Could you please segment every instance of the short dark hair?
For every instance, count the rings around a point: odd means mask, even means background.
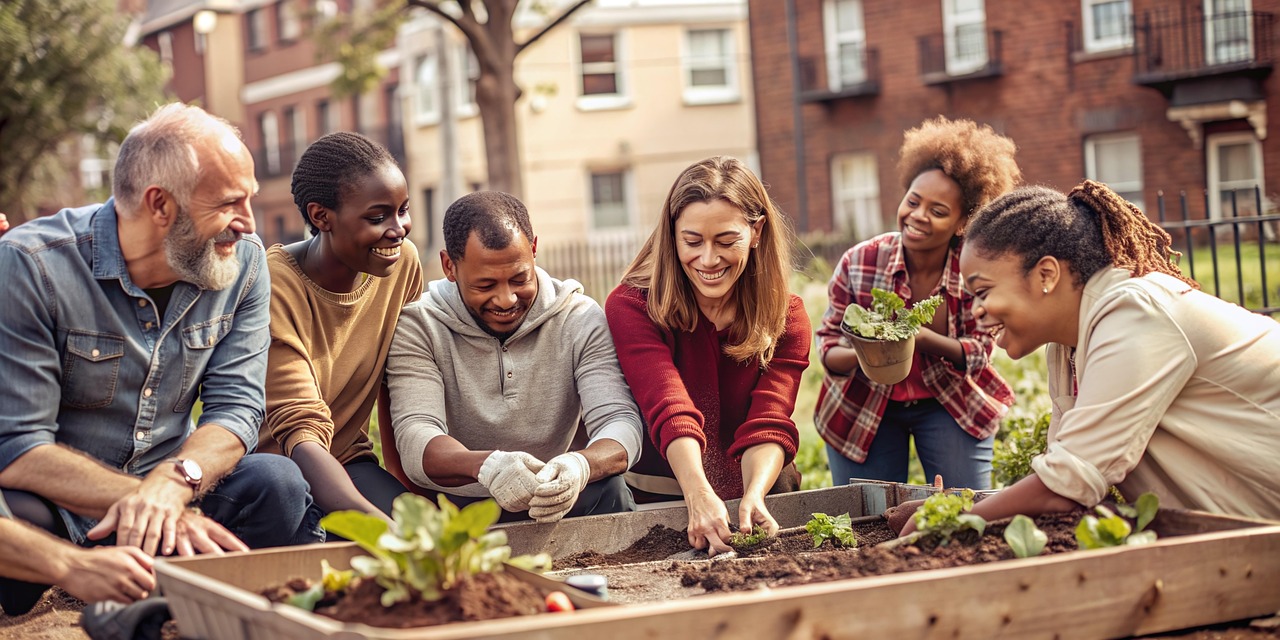
[[[383,146],[358,133],[348,132],[335,132],[319,138],[305,150],[293,171],[291,189],[294,201],[312,235],[320,233],[311,221],[307,212],[307,205],[313,202],[332,210],[340,209],[342,196],[355,181],[388,165],[398,166],[395,160]]]
[[[992,201],[979,210],[966,231],[966,243],[981,255],[996,256],[1010,254],[1021,258],[1023,273],[1028,273],[1043,256],[1051,256],[1068,262],[1075,284],[1083,286],[1095,273],[1110,266],[1126,269],[1136,278],[1156,271],[1176,277],[1198,288],[1196,283],[1183,275],[1170,258],[1181,255],[1171,249],[1171,237],[1140,210],[1102,183],[1086,180],[1067,194],[1042,186],[1029,186],[1016,189]]]
[[[509,194],[496,191],[479,191],[462,196],[447,208],[443,221],[443,230],[446,252],[450,259],[456,261],[463,259],[468,238],[474,230],[484,247],[491,250],[504,249],[510,245],[514,231],[519,231],[531,242],[534,236],[527,209],[520,200]]]

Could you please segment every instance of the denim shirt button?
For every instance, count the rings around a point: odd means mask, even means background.
[[[143,396],[146,398],[150,398],[151,397],[153,393],[151,388],[145,388],[143,392]]]
[[[135,434],[137,440],[141,440],[145,439],[145,433],[141,431],[139,431]]]
[[[153,324],[152,322],[148,321],[143,324],[144,329],[149,330],[152,328]]]
[[[148,302],[144,299],[139,299],[138,302],[138,306],[141,307],[146,307]]]
[[[100,356],[100,350],[95,348],[96,349],[92,349],[91,354],[92,358],[96,358]]]

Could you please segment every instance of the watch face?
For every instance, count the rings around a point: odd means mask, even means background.
[[[189,459],[185,459],[180,461],[181,468],[188,481],[194,483],[198,483],[202,478],[202,469],[196,461]]]

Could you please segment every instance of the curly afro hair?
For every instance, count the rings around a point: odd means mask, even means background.
[[[1014,188],[1020,180],[1021,173],[1014,159],[1016,146],[1012,140],[997,133],[989,125],[979,125],[969,120],[951,120],[939,115],[905,132],[898,166],[900,180],[904,190],[908,190],[913,180],[922,173],[937,168],[961,186],[963,215],[967,217],[980,207]]]

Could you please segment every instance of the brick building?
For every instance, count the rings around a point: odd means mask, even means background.
[[[1192,217],[1205,217],[1207,189],[1210,216],[1230,215],[1231,193],[1238,193],[1241,212],[1253,211],[1253,187],[1280,189],[1280,146],[1266,136],[1269,116],[1280,108],[1274,66],[1276,0],[750,0],[750,27],[760,162],[772,194],[801,231],[837,230],[859,239],[888,228],[904,189],[896,174],[897,151],[904,130],[935,114],[975,119],[1015,139],[1025,181],[1066,189],[1086,177],[1102,180],[1154,213],[1158,190],[1188,192]]]

